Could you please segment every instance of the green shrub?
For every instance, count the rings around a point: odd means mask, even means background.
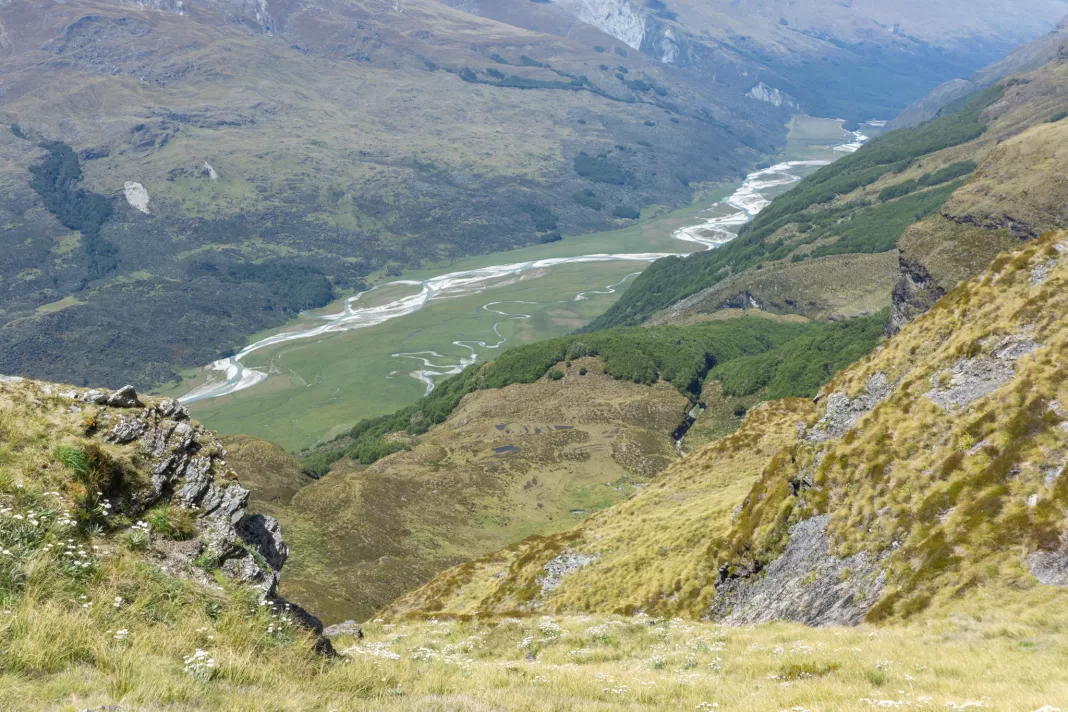
[[[344,450],[329,450],[327,451],[319,452],[305,456],[301,460],[303,472],[314,478],[318,479],[329,473],[330,467],[344,456]]]
[[[618,206],[613,211],[613,215],[618,218],[629,219],[636,220],[640,218],[640,211],[634,208],[625,206]]]
[[[599,211],[603,208],[603,202],[590,188],[574,193],[572,197],[575,202],[581,206],[594,210]]]
[[[349,450],[348,455],[351,459],[365,465],[370,464],[389,455],[410,449],[408,445],[400,442],[390,442],[376,441],[374,442],[362,442],[355,445]]]
[[[282,302],[285,308],[291,311],[297,311],[325,306],[334,299],[334,290],[332,284],[319,268],[307,265],[284,262],[270,262],[268,263],[244,263],[232,265],[226,270],[226,279],[238,283],[255,283],[264,285]]]
[[[579,176],[597,182],[616,185],[623,185],[626,181],[626,174],[620,166],[613,162],[604,158],[590,156],[583,151],[574,160],[574,169]]]
[[[691,398],[697,398],[708,370],[717,364],[778,348],[816,327],[809,324],[779,323],[764,319],[749,317],[686,327],[669,326],[650,328],[615,329],[591,334],[567,336],[515,347],[503,353],[493,361],[480,367],[473,367],[440,383],[429,395],[412,405],[385,416],[361,421],[345,436],[351,443],[307,455],[301,462],[306,470],[325,472],[329,465],[345,455],[366,465],[409,446],[385,439],[391,434],[401,432],[417,435],[446,420],[465,395],[479,390],[503,388],[512,384],[533,383],[551,372],[558,363],[587,356],[600,356],[607,374],[616,379],[651,385],[661,380],[666,381]]]
[[[82,236],[82,247],[86,257],[88,270],[91,278],[101,278],[118,267],[118,248],[101,237],[101,228],[113,213],[112,204],[107,198],[79,187],[83,177],[78,157],[69,145],[55,141],[40,144],[49,154],[41,162],[30,167],[31,177],[30,185],[41,198],[47,210],[51,213],[68,229],[79,231]]]
[[[938,211],[954,191],[961,186],[959,181],[942,187],[919,192],[894,201],[856,212],[832,227],[823,235],[838,236],[837,242],[816,248],[810,255],[816,257],[836,254],[884,252],[895,248],[900,237],[911,224]]]
[[[1055,114],[1048,119],[1048,123],[1056,123],[1063,120],[1068,117],[1068,111],[1062,111]]]
[[[820,325],[780,347],[762,354],[735,359],[718,366],[709,374],[709,378],[721,381],[723,395],[736,397],[752,395],[766,389],[763,397],[772,400],[791,397],[812,397],[836,374],[874,349],[882,337],[889,312],[884,310],[872,316]],[[738,406],[742,411],[735,410],[735,415],[744,415],[745,407]]]
[[[909,194],[922,187],[930,187],[942,184],[970,174],[977,168],[977,164],[971,161],[954,163],[940,170],[923,175],[918,179],[905,181],[888,187],[882,190],[879,195],[879,200],[885,202]]]
[[[522,210],[530,216],[534,223],[537,232],[544,232],[556,229],[557,225],[557,219],[554,213],[549,209],[543,206],[531,203],[527,203],[520,206]]]
[[[87,482],[91,471],[89,461],[86,452],[82,447],[60,446],[55,449],[54,453],[55,459],[69,469],[76,477],[80,481]]]

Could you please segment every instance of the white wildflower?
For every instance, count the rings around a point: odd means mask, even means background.
[[[195,678],[206,681],[211,679],[214,674],[215,668],[215,661],[207,651],[197,648],[192,655],[184,659],[184,671]]]

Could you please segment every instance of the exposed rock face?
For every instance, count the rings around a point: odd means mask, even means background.
[[[561,583],[564,577],[577,571],[595,561],[597,557],[571,552],[566,552],[549,561],[544,568],[546,574],[537,580],[543,595],[557,588]]]
[[[949,376],[949,381],[943,385],[938,385],[926,394],[928,398],[943,408],[952,411],[966,406],[976,400],[997,390],[1015,377],[1015,362],[1021,357],[1037,349],[1039,344],[1025,338],[1010,338],[998,345],[990,356],[962,359],[958,361],[946,372]]]
[[[142,405],[133,386],[128,385],[109,394],[106,401],[109,406],[120,408],[126,408],[141,407]]]
[[[568,11],[581,21],[592,26],[621,41],[636,50],[640,49],[646,34],[646,16],[643,10],[634,6],[627,0],[552,0],[555,4]]]
[[[1009,215],[992,216],[984,219],[979,219],[971,215],[952,215],[947,211],[943,211],[942,216],[961,225],[974,225],[983,229],[992,231],[1003,230],[1009,230],[1012,235],[1018,239],[1023,240],[1035,239],[1040,236],[1041,230],[1021,220]]]
[[[1036,551],[1028,557],[1027,562],[1030,572],[1041,584],[1056,586],[1068,587],[1068,541],[1064,541],[1060,548],[1054,551]]]
[[[828,396],[825,414],[812,428],[805,438],[810,442],[817,443],[839,438],[852,428],[861,417],[872,409],[891,392],[892,388],[885,375],[880,373],[873,376],[868,381],[865,393],[852,400],[842,393],[834,393]]]
[[[145,214],[149,214],[148,206],[150,199],[148,192],[141,183],[130,181],[124,182],[124,191],[125,197],[130,206],[139,211]]]
[[[874,557],[864,551],[845,558],[837,558],[830,550],[830,540],[826,533],[829,516],[823,515],[800,522],[791,529],[785,553],[761,572],[737,578],[728,578],[725,573],[717,589],[717,596],[710,612],[714,618],[733,625],[749,625],[780,620],[788,620],[815,626],[824,625],[856,625],[881,596],[885,586],[885,574],[882,570],[882,556]]]
[[[890,317],[886,329],[887,336],[892,336],[902,329],[906,324],[931,308],[937,300],[944,296],[945,290],[930,274],[924,265],[907,260],[903,255],[899,255],[899,275],[892,292]]]
[[[750,90],[748,94],[751,98],[769,103],[777,107],[786,106],[794,108],[799,108],[798,104],[785,94],[776,88],[770,87],[763,82],[761,82]]]
[[[215,569],[237,583],[259,588],[261,602],[320,636],[315,649],[324,654],[334,654],[328,639],[322,637],[323,623],[308,611],[277,596],[280,572],[289,554],[278,522],[271,517],[247,512],[250,491],[239,484],[236,473],[226,465],[224,446],[215,434],[191,420],[189,410],[173,399],[143,401],[130,385],[114,391],[70,388],[30,382],[42,396],[69,400],[71,412],[87,412],[86,436],[97,434],[106,442],[121,446],[137,443],[137,454],[127,462],[114,461],[117,474],[112,485],[102,487],[102,498],[110,503],[108,509],[135,518],[159,504],[196,511],[193,537],[178,540],[150,535],[146,556],[168,574],[188,578],[212,588],[218,585],[207,571]],[[124,475],[131,464],[149,481]],[[138,526],[138,530],[147,533],[147,527]]]
[[[250,492],[238,483],[236,474],[225,466],[223,445],[213,433],[190,421],[188,409],[171,399],[148,405],[135,413],[104,412],[99,420],[108,428],[105,439],[118,445],[139,441],[142,454],[148,458],[151,483],[149,490],[139,496],[138,504],[145,509],[165,499],[179,506],[198,511],[197,536],[191,541],[177,543],[164,552],[167,559],[180,570],[189,568],[200,556],[209,555],[228,576],[238,582],[260,587],[264,599],[274,598],[277,590],[280,570],[288,554],[277,521],[269,517],[248,514],[245,509]],[[108,406],[125,403],[128,410],[140,403],[131,386],[107,396]],[[89,400],[99,397],[95,392],[90,392],[78,398]]]

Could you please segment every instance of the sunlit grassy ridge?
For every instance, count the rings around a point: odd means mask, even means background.
[[[951,292],[933,310],[826,386],[817,408],[803,401],[775,401],[751,412],[742,429],[674,465],[649,490],[564,534],[528,541],[445,574],[393,606],[391,615],[492,615],[504,612],[573,611],[703,615],[714,596],[718,575],[752,576],[784,553],[794,525],[816,515],[830,514],[831,554],[844,557],[861,550],[885,558],[886,586],[868,617],[875,620],[908,618],[968,593],[1042,590],[1031,570],[1038,558],[1059,556],[1068,505],[1068,415],[1061,404],[1068,401],[1061,355],[1068,349],[1068,332],[1062,323],[1068,282],[1068,240],[1064,234],[1051,235],[996,260],[986,273]],[[868,392],[868,402],[852,401]]]

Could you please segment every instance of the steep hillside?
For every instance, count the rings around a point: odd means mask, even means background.
[[[133,4],[94,0],[38,4],[18,0],[0,5],[0,206],[0,326],[0,372],[95,384],[155,386],[245,345],[247,338],[377,277],[430,260],[503,250],[625,224],[612,214],[620,206],[689,205],[695,186],[739,177],[747,166],[781,146],[788,112],[637,53],[608,56],[581,42],[486,20],[428,0],[347,0],[259,5],[215,1]],[[111,353],[140,353],[139,359],[92,359],[105,345]],[[600,211],[575,201],[585,189],[599,195]]]
[[[596,339],[564,339],[511,349],[494,362],[450,379],[420,402],[391,415],[361,423],[351,433],[304,457],[304,467],[322,477],[293,496],[290,502],[263,510],[282,521],[297,552],[287,574],[286,594],[333,620],[365,616],[450,566],[480,556],[533,535],[558,532],[642,488],[678,457],[674,439],[683,435],[702,382],[712,366],[748,356],[774,353],[819,330],[806,325],[753,318],[707,325],[687,331],[676,328],[607,332]],[[808,387],[813,394],[828,376],[815,375]]]
[[[275,664],[313,670],[319,653],[333,653],[316,617],[277,596],[279,573],[289,553],[276,520],[247,510],[249,493],[225,460],[226,452],[216,436],[189,419],[188,411],[172,400],[142,400],[131,387],[109,392],[6,378],[0,382],[0,639],[0,706],[13,709],[64,704],[31,680],[52,675],[61,687],[77,676],[102,686],[113,699],[145,693],[151,684],[130,672],[134,663],[185,680],[171,690],[175,698],[195,697],[198,681],[212,680],[223,663],[238,677]],[[275,660],[254,662],[248,656],[277,649]],[[221,708],[230,692],[214,698]]]
[[[751,412],[741,430],[670,467],[652,488],[560,535],[531,540],[453,570],[391,606],[390,615],[491,615],[582,611],[707,616],[736,625],[787,619],[813,625],[899,620],[952,608],[961,601],[1063,600],[1068,543],[1068,417],[1061,405],[1068,397],[1061,358],[1068,346],[1063,318],[1068,282],[1068,233],[1054,233],[997,258],[983,274],[959,286],[875,352],[831,381],[815,404],[799,400],[771,402]]]
[[[0,391],[0,707],[21,710],[152,709],[452,711],[482,709],[534,712],[652,709],[866,709],[872,707],[1050,709],[1068,694],[1063,675],[1068,587],[1063,580],[1064,471],[1049,472],[1068,455],[1058,404],[1047,400],[1066,383],[1055,360],[1065,347],[1060,319],[1068,274],[1068,235],[1059,235],[997,261],[989,274],[960,290],[828,389],[843,394],[871,383],[870,374],[914,369],[897,390],[840,437],[842,405],[865,406],[844,396],[773,402],[753,411],[740,432],[668,469],[658,484],[589,520],[572,534],[535,540],[456,569],[394,608],[397,614],[437,591],[432,619],[341,624],[324,630],[338,656],[317,654],[299,609],[261,604],[285,555],[274,525],[243,510],[248,491],[233,481],[232,464],[247,481],[272,490],[261,501],[283,501],[297,475],[276,450],[238,439],[223,446],[169,401],[136,404],[136,395],[4,380]],[[739,627],[686,619],[724,589],[717,551],[747,532],[791,531],[784,556],[767,567],[766,587],[793,571],[791,586],[840,594],[862,576],[856,556],[824,586],[828,571],[797,564],[796,550],[810,538],[813,520],[831,519],[827,532],[863,532],[864,521],[835,523],[850,503],[867,503],[868,471],[846,482],[835,473],[847,463],[860,467],[871,454],[845,450],[890,443],[888,424],[909,431],[899,442],[923,455],[895,461],[876,496],[922,497],[925,487],[959,499],[956,507],[911,507],[922,516],[893,519],[882,503],[851,515],[884,518],[900,529],[873,527],[872,542],[894,548],[886,584],[899,586],[920,571],[934,572],[927,584],[943,586],[964,570],[974,579],[968,588],[951,586],[919,622],[814,628],[785,622]],[[998,341],[1034,316],[1033,351],[1019,360],[1007,383],[952,412],[924,402],[926,392],[943,404],[977,392],[969,381],[984,358],[966,347],[994,331]],[[466,622],[448,613],[484,609],[487,596],[503,605],[515,585],[533,592],[511,615]],[[551,607],[610,608],[616,595],[623,610],[638,606],[683,615],[529,615]],[[956,560],[917,560],[912,547],[928,528],[949,536]],[[825,469],[794,495],[778,466],[802,466],[822,453]],[[777,530],[753,505],[790,503]],[[898,411],[914,390],[913,410],[937,419],[911,422]],[[547,550],[558,552],[531,588],[527,570],[540,568]],[[938,375],[943,364],[959,364],[962,347],[967,365],[947,380]],[[990,458],[1006,485],[983,474],[982,458]],[[732,595],[745,595],[745,579],[728,577]],[[1010,370],[1001,360],[984,374],[1002,378]],[[941,463],[947,450],[958,458],[959,471]],[[1003,437],[1022,432],[1018,447],[1005,447]],[[248,536],[261,521],[271,537]],[[815,546],[817,563],[837,560]],[[1022,390],[1024,408],[1005,394]],[[585,561],[587,548],[598,548],[601,558]],[[246,467],[281,471],[245,475]],[[1035,584],[1025,566],[1051,585]]]
[[[1068,107],[1068,62],[1058,59],[1033,73],[1011,78],[976,95],[958,110],[913,128],[888,133],[851,155],[815,173],[760,213],[735,241],[718,250],[688,257],[659,260],[638,278],[616,304],[587,328],[591,330],[640,323],[692,323],[729,308],[753,307],[779,313],[825,318],[893,306],[892,331],[958,283],[980,271],[996,253],[1044,231],[1068,226],[1063,210],[1065,177],[1059,163],[1039,158],[1054,152],[1065,123],[1058,120]],[[893,255],[900,253],[899,270],[892,269]]]

